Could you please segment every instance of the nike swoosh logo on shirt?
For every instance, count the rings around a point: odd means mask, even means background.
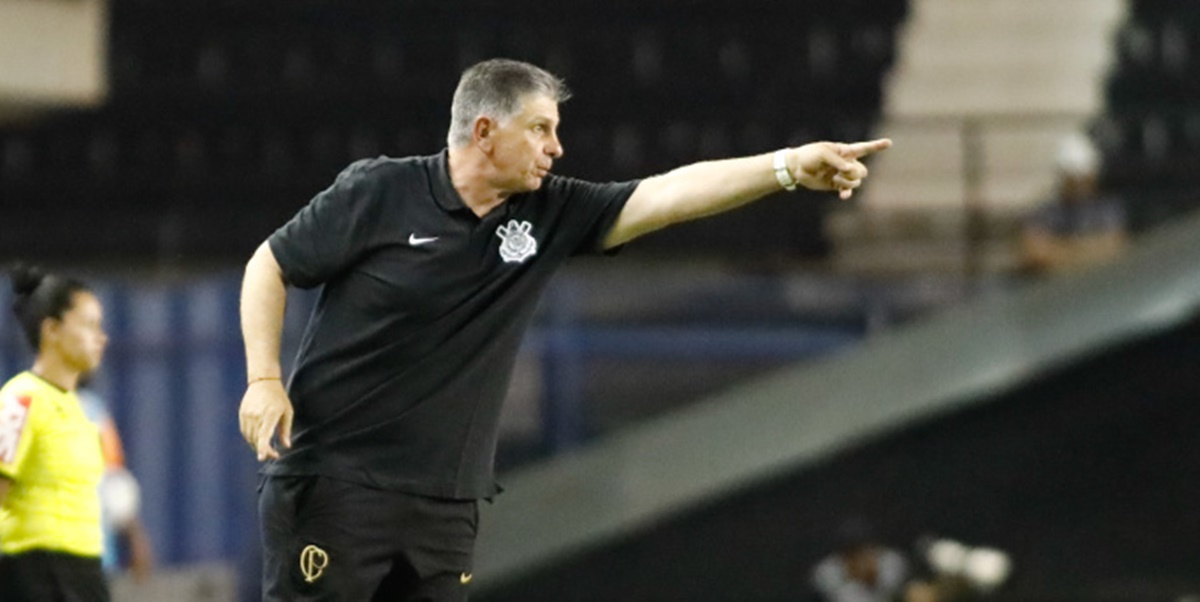
[[[419,246],[434,242],[440,238],[436,236],[430,237],[418,237],[414,234],[410,234],[408,242],[411,246]]]

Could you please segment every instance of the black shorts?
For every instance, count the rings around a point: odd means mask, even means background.
[[[368,601],[372,600],[457,602],[467,600],[478,522],[477,503],[473,500],[442,500],[377,489],[325,477],[313,476],[266,476],[258,496],[263,548],[263,601]]]
[[[0,557],[0,598],[6,602],[40,602],[50,600],[68,602],[108,602],[110,597],[106,578],[102,570],[100,558],[79,556],[61,552],[35,550]]]

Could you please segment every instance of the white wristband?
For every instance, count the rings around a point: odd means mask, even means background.
[[[785,151],[783,148],[774,152],[774,170],[775,176],[779,184],[787,191],[793,191],[797,188],[797,183],[787,166]]]

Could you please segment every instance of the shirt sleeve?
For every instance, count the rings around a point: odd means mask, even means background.
[[[378,198],[381,194],[377,181],[380,171],[371,169],[376,160],[363,160],[352,164],[340,174],[331,186],[317,195],[309,204],[287,223],[271,235],[268,242],[287,283],[302,288],[311,288],[320,285],[355,264],[370,247],[380,205]]]
[[[32,396],[11,392],[0,392],[0,474],[14,480],[20,480],[24,464],[35,437],[34,414],[35,409]]]
[[[566,213],[573,222],[572,227],[580,232],[579,244],[575,247],[573,254],[577,255],[603,252],[603,242],[632,194],[641,180],[612,183],[596,183],[570,178],[559,178],[553,183],[557,188],[556,192],[565,198]]]

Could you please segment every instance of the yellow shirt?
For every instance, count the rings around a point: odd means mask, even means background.
[[[14,481],[0,511],[0,553],[12,554],[30,550],[50,550],[97,557],[101,554],[101,515],[98,487],[104,468],[98,427],[87,418],[75,394],[60,389],[27,371],[11,379],[0,391],[0,473]]]

